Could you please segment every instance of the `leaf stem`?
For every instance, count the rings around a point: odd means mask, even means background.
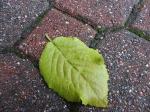
[[[52,39],[48,36],[48,33],[46,33],[45,36],[51,43]]]

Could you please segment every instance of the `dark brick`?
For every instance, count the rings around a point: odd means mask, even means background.
[[[132,28],[136,28],[137,29],[142,30],[149,33],[150,35],[150,0],[144,0],[144,4],[141,10],[141,13],[140,11],[136,19],[132,25],[131,26]]]
[[[104,57],[107,65],[110,77],[109,86],[109,106],[107,109],[103,109],[85,106],[83,106],[79,104],[74,104],[70,105],[77,111],[82,112],[99,112],[103,111],[108,112],[149,112],[150,110],[150,79],[150,42],[147,41],[127,31],[123,30],[122,31],[108,34],[107,33],[105,38],[99,42],[98,49],[100,50]]]
[[[11,47],[21,36],[21,33],[28,27],[32,24],[35,19],[47,9],[48,9],[48,4],[47,0],[1,0],[0,3],[1,10],[0,15],[0,22],[1,26],[0,29],[0,50],[1,50],[7,47]]]
[[[0,54],[0,112],[69,112],[69,110],[67,106],[66,107],[66,102],[51,90],[46,87],[41,77],[38,72],[28,60],[21,59],[12,54]]]
[[[94,37],[96,33],[91,27],[87,25],[80,22],[73,18],[63,14],[60,12],[54,9],[48,12],[48,13],[43,19],[41,23],[37,28],[33,30],[29,36],[19,45],[19,49],[24,52],[24,53],[33,57],[37,59],[39,58],[42,51],[46,43],[45,33],[48,33],[49,37],[55,38],[57,36],[70,36],[77,37],[83,41],[87,43],[88,43],[90,39],[94,38]]]
[[[55,0],[55,6],[61,10],[62,10],[67,12],[73,16],[81,17],[85,18],[83,20],[87,19],[90,24],[95,25],[101,27],[106,27],[121,26],[124,24],[128,17],[132,9],[134,4],[135,4],[140,0]]]

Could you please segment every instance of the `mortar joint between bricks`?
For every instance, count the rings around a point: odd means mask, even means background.
[[[14,54],[18,57],[25,60],[29,60],[34,66],[34,67],[38,69],[38,61],[34,60],[30,57],[29,56],[24,54],[21,52],[20,51],[20,50],[14,47],[8,47],[6,48],[1,51],[0,50],[0,54],[6,54],[10,53]]]
[[[93,23],[93,22],[86,18],[79,15],[75,16],[74,16],[70,14],[66,11],[60,9],[54,6],[53,8],[59,11],[65,15],[71,17],[84,24],[88,25],[95,30],[97,30],[97,25]]]
[[[133,7],[131,12],[124,25],[126,27],[127,27],[133,23],[136,19],[144,4],[144,0],[139,0]]]
[[[150,34],[148,34],[148,33],[138,29],[134,28],[128,28],[127,30],[133,33],[141,38],[146,39],[144,40],[150,41]]]

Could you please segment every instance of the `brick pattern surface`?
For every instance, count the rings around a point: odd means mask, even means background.
[[[34,112],[32,111],[41,112],[150,112],[150,47],[150,43],[147,38],[150,33],[150,0],[1,0],[0,3],[1,10],[0,11],[0,112]],[[58,36],[66,36],[77,37],[88,45],[96,49],[96,48],[103,54],[109,73],[110,78],[109,83],[109,103],[108,108],[98,108],[90,106],[85,106],[80,103],[75,103],[67,102],[52,90],[47,87],[39,73],[38,69],[33,66],[32,62],[37,62],[42,52],[44,47],[48,41],[45,37],[45,33],[48,33],[51,39],[53,39]],[[39,18],[39,15],[45,12],[48,12],[44,16]],[[120,27],[121,26],[122,30],[115,27]],[[95,30],[97,27],[102,29]],[[37,27],[31,28],[32,25]],[[134,34],[126,30],[134,32]],[[23,39],[19,37],[24,36]],[[33,65],[38,66],[37,63]],[[22,58],[26,57],[26,59]]]
[[[13,54],[0,54],[0,102],[0,112],[69,112],[65,101],[64,101],[57,95],[52,91],[46,87],[41,78],[38,72],[28,60],[24,60],[17,57]]]
[[[21,36],[22,31],[26,29],[25,28],[29,27],[32,22],[42,13],[47,9],[48,9],[48,4],[47,0],[1,0],[0,3],[1,10],[0,15],[0,25],[1,23],[0,30],[0,50],[4,49],[4,48],[12,46]]]
[[[124,24],[128,17],[133,7],[139,0],[54,0],[55,2],[55,6],[61,10],[65,11],[72,15],[72,16],[76,16],[83,17],[83,21],[85,19],[87,19],[89,23],[95,26],[104,27],[122,26]]]
[[[142,7],[141,11],[138,15],[136,19],[132,25],[131,26],[132,28],[136,28],[144,31],[149,33],[150,35],[150,0],[144,0],[144,5]]]
[[[70,36],[77,37],[83,41],[88,44],[89,41],[95,36],[96,32],[89,26],[80,22],[73,18],[63,14],[61,12],[54,9],[50,10],[52,11],[47,12],[49,13],[43,18],[43,20],[40,25],[36,27],[28,37],[20,44],[19,49],[24,52],[24,53],[33,57],[37,59],[38,59],[46,43],[45,33],[48,33],[49,37],[54,38],[58,36]]]

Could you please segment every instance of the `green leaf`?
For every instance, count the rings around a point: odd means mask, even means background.
[[[107,107],[108,102],[107,98],[108,94],[108,84],[107,82],[109,78],[107,70],[102,55],[98,53],[98,51],[87,47],[83,42],[76,38],[66,37],[57,37],[52,41],[47,43],[46,47],[42,53],[39,64],[41,73],[49,87],[50,88],[57,92],[59,95],[63,97],[67,100],[73,102],[78,102],[82,101],[82,104],[87,105],[87,104],[92,106],[101,107]]]

